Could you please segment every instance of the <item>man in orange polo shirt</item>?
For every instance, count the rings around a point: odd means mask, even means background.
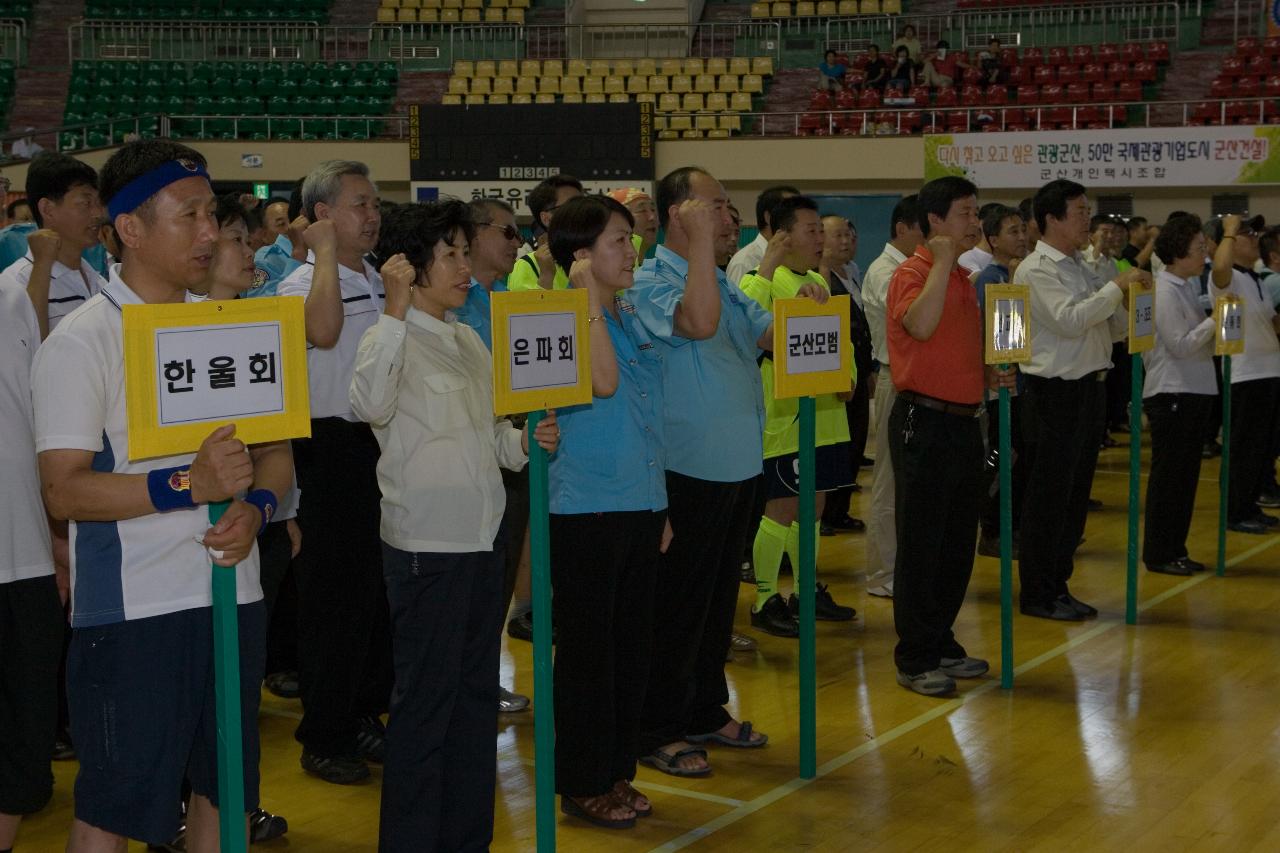
[[[897,545],[894,615],[899,641],[894,651],[899,684],[925,696],[953,693],[956,679],[981,677],[989,668],[987,661],[968,656],[951,629],[965,597],[973,562],[983,490],[983,440],[978,418],[984,399],[983,317],[967,272],[956,264],[961,254],[973,248],[981,237],[975,185],[961,177],[944,177],[924,185],[918,197],[920,224],[927,241],[893,273],[887,300],[887,341],[898,395],[889,419],[889,446],[896,483]],[[1012,385],[1014,374],[992,373],[992,381]]]

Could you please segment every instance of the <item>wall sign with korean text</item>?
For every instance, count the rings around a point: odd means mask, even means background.
[[[1218,298],[1215,303],[1214,312],[1215,342],[1215,355],[1239,355],[1245,352],[1244,306],[1242,301],[1234,295],[1226,295]]]
[[[992,284],[985,287],[984,326],[984,362],[991,365],[1027,363],[1031,358],[1030,325],[1030,290],[1027,285],[1007,284]]]
[[[586,290],[495,292],[491,299],[495,415],[514,414],[592,402],[591,391]]]
[[[262,299],[123,306],[129,458],[135,460],[196,451],[211,431],[224,424],[236,423],[237,437],[248,444],[310,436],[310,425],[303,306],[302,297],[279,297]]]
[[[1148,351],[1154,347],[1155,335],[1155,316],[1154,312],[1155,290],[1153,285],[1135,280],[1130,285],[1128,296],[1129,303],[1128,320],[1128,350],[1131,355]]]
[[[778,299],[773,302],[774,330],[772,359],[774,367],[774,395],[778,399],[848,392],[852,386],[852,351],[848,336],[850,309],[849,296],[836,296],[821,305],[809,298]]]

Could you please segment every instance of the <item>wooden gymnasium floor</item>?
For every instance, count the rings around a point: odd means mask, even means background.
[[[1012,693],[1000,690],[998,560],[979,558],[957,633],[971,653],[991,659],[994,671],[947,701],[916,696],[894,684],[891,602],[866,597],[861,581],[863,535],[821,539],[820,573],[839,601],[857,606],[863,624],[818,624],[818,779],[806,783],[797,778],[796,642],[764,636],[757,654],[740,655],[728,668],[734,708],[772,738],[766,750],[713,750],[714,776],[704,780],[679,780],[642,767],[637,784],[652,797],[656,813],[631,831],[611,832],[560,819],[559,845],[565,851],[733,850],[752,851],[1280,850],[1280,624],[1280,536],[1230,536],[1228,577],[1200,575],[1187,579],[1140,573],[1140,625],[1123,625],[1127,447],[1103,453],[1093,494],[1106,505],[1090,517],[1072,590],[1103,611],[1098,621],[1071,625],[1015,616],[1017,683]],[[266,695],[262,713],[264,805],[290,820],[288,838],[253,849],[340,853],[376,850],[379,772],[369,784],[348,788],[332,787],[303,775],[291,735],[300,706]],[[499,777],[495,851],[533,850],[533,714],[504,717],[498,730]],[[61,764],[54,804],[22,827],[19,850],[61,851],[70,817],[74,764]],[[1208,564],[1215,553],[1217,461],[1203,466],[1190,553]],[[504,644],[502,682],[532,691],[529,644]],[[740,623],[744,626],[752,589],[741,588]],[[865,517],[866,490],[855,497],[855,514]]]

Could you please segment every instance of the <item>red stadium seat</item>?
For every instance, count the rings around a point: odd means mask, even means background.
[[[1246,73],[1251,76],[1264,77],[1268,75],[1272,72],[1272,57],[1260,53],[1249,58],[1246,64]]]
[[[1142,61],[1146,58],[1144,54],[1142,44],[1130,41],[1123,44],[1120,51],[1120,60],[1129,63],[1133,63]]]
[[[1036,66],[1044,63],[1044,54],[1043,49],[1036,47],[1031,47],[1022,52],[1021,59],[1021,64],[1025,66]]]
[[[1088,45],[1075,45],[1071,51],[1071,60],[1076,64],[1082,65],[1094,61],[1094,54],[1092,46]]]
[[[1189,113],[1189,123],[1202,124],[1218,123],[1219,114],[1219,105],[1206,102],[1202,102],[1192,106]]]
[[[1134,63],[1132,70],[1137,80],[1146,83],[1154,83],[1157,79],[1157,68],[1155,62],[1145,61]]]
[[[1066,88],[1066,97],[1069,102],[1076,103],[1082,103],[1088,101],[1090,97],[1090,86],[1086,83],[1069,83]]]
[[[825,111],[831,109],[832,103],[830,95],[824,91],[814,91],[811,95],[808,107],[810,110],[819,111]]]
[[[923,123],[921,111],[916,110],[911,110],[900,113],[900,119],[902,127],[911,131],[915,131],[919,130]]]
[[[1263,44],[1263,50],[1267,55],[1276,56],[1280,55],[1280,36],[1271,36],[1266,39]]]
[[[1237,40],[1235,48],[1235,52],[1239,57],[1248,58],[1261,52],[1261,44],[1258,38],[1252,37],[1244,37]]]
[[[1027,72],[1025,67],[1021,65],[1016,65],[1006,68],[1005,76],[1006,81],[1009,85],[1018,86],[1023,84],[1027,78]]]
[[[1149,44],[1147,58],[1151,61],[1163,64],[1170,63],[1170,48],[1168,43],[1164,41],[1157,41]]]
[[[910,90],[909,95],[915,102],[916,106],[924,108],[930,105],[930,91],[928,87],[922,86],[916,86]]]
[[[963,84],[978,86],[984,82],[984,75],[981,69],[975,66],[969,66],[964,72],[962,79]]]
[[[1100,124],[1105,128],[1107,125],[1107,111],[1098,106],[1088,106],[1079,108],[1076,112],[1076,123],[1082,125],[1095,125]]]
[[[1065,100],[1065,93],[1063,87],[1058,84],[1051,84],[1041,88],[1040,99],[1041,103],[1046,104],[1062,104]]]
[[[1259,116],[1260,112],[1259,102],[1228,101],[1225,108],[1226,116],[1229,123],[1242,123],[1256,120]]]
[[[1009,68],[1018,65],[1019,59],[1018,50],[1015,48],[1001,48],[1000,61],[1002,66]]]
[[[1280,123],[1280,103],[1273,101],[1265,101],[1263,104],[1263,116],[1265,123],[1271,124]]]
[[[959,101],[958,94],[954,87],[945,87],[938,90],[935,100],[935,105],[939,107],[953,107],[957,105]]]
[[[1067,64],[1071,61],[1066,47],[1051,47],[1048,52],[1046,60],[1047,65],[1059,66]]]
[[[1142,84],[1136,80],[1125,80],[1120,83],[1117,88],[1117,96],[1118,100],[1128,102],[1139,101],[1143,101],[1143,95]]]
[[[1098,102],[1115,100],[1116,96],[1116,87],[1114,83],[1107,81],[1092,83],[1092,100]]]
[[[848,90],[842,90],[837,95],[835,101],[836,108],[842,110],[852,110],[857,108],[858,99],[856,94]]]
[[[960,102],[962,106],[969,107],[975,107],[983,104],[983,91],[975,85],[966,85],[961,89],[960,96]]]
[[[1245,59],[1240,56],[1226,56],[1223,61],[1221,71],[1221,75],[1227,77],[1237,77],[1245,75]]]
[[[1266,78],[1264,85],[1264,92],[1269,97],[1280,97],[1280,74]]]
[[[859,108],[864,109],[875,109],[881,105],[881,96],[879,90],[874,88],[869,88],[862,92],[859,98]]]
[[[1086,64],[1081,67],[1080,74],[1080,82],[1087,83],[1096,83],[1105,80],[1105,69],[1103,65],[1095,62]]]
[[[969,115],[967,111],[953,111],[946,113],[945,124],[948,131],[953,132],[966,132],[969,128]]]
[[[1066,107],[1050,107],[1040,111],[1039,124],[1041,130],[1057,129],[1072,126],[1072,110]]]
[[[1037,84],[1042,86],[1056,81],[1057,67],[1050,65],[1040,65],[1035,67],[1033,77],[1033,81]]]
[[[1024,128],[1029,127],[1030,123],[1027,110],[1019,108],[1003,109],[1002,116],[1005,129],[1012,129],[1012,125]]]
[[[1246,98],[1258,97],[1261,92],[1261,85],[1259,79],[1252,77],[1242,77],[1236,81],[1235,90],[1233,94],[1239,97]]]
[[[1231,95],[1233,88],[1233,81],[1224,77],[1218,77],[1212,81],[1210,89],[1210,96],[1214,98],[1225,98]]]
[[[1039,102],[1040,91],[1038,86],[1031,84],[1024,84],[1017,87],[1017,102],[1020,104],[1034,104]]]
[[[1120,54],[1120,50],[1119,46],[1111,43],[1104,43],[1097,46],[1097,60],[1101,63],[1105,65],[1119,60]]]
[[[1002,106],[1008,103],[1009,97],[1009,91],[1007,87],[1002,85],[993,85],[988,88],[985,94],[985,104],[989,106]]]
[[[827,125],[827,120],[826,116],[815,113],[805,113],[800,118],[798,124],[798,130],[801,135],[809,135],[820,131],[825,132]]]
[[[1125,62],[1118,61],[1108,64],[1106,74],[1109,81],[1118,83],[1127,79],[1129,79],[1131,70],[1129,64]]]

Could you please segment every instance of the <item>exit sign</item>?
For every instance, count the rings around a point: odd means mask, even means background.
[[[255,198],[263,200],[270,198],[269,183],[255,183],[253,186],[253,193]]]

